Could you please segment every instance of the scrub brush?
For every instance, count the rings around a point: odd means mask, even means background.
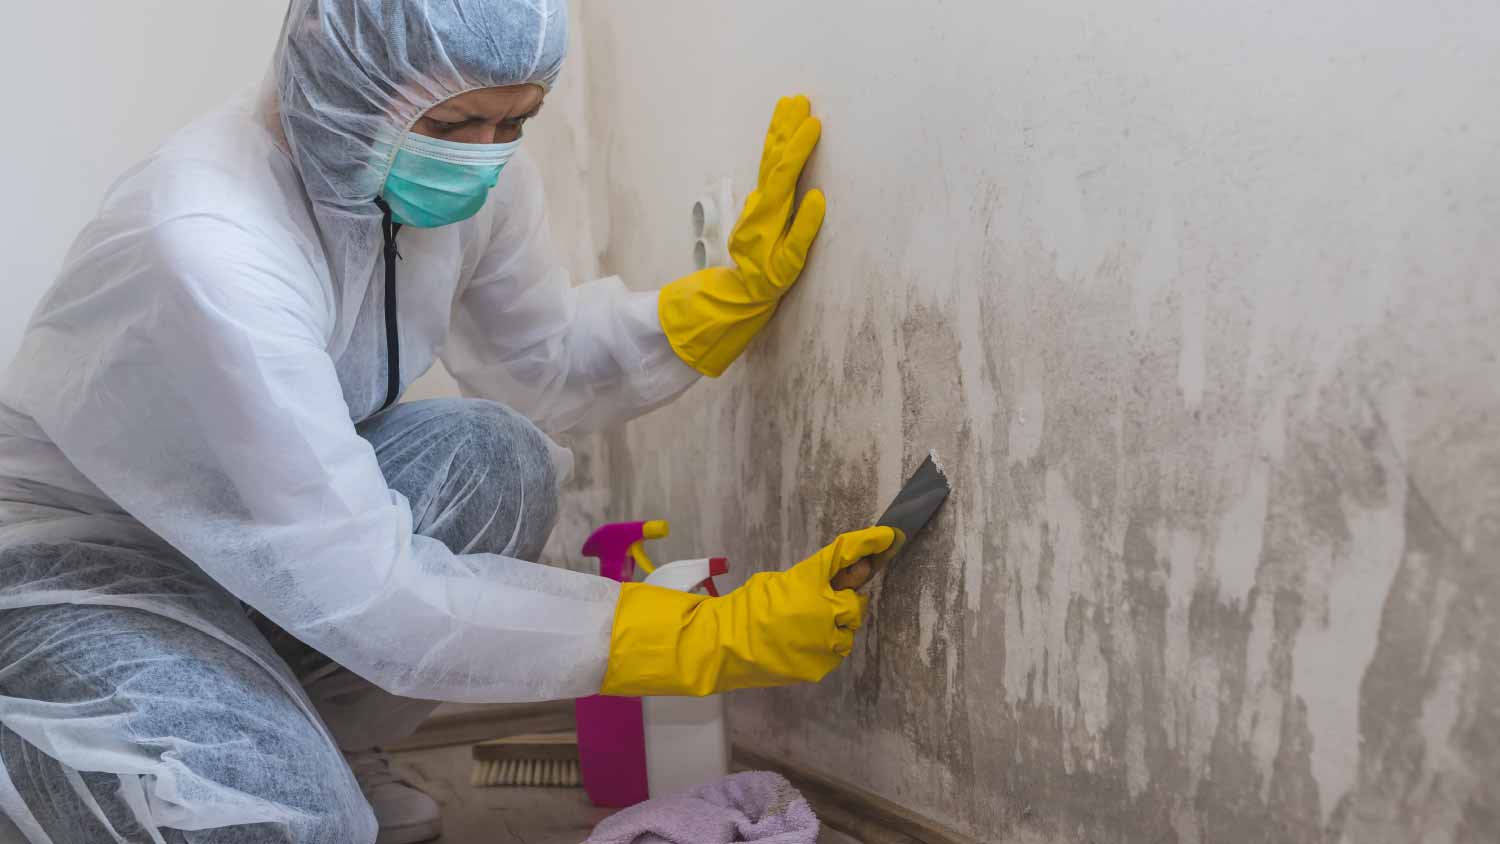
[[[581,783],[576,732],[524,735],[484,742],[474,746],[472,752],[474,763],[471,775],[471,785],[478,787],[508,786],[515,787],[579,787]]]

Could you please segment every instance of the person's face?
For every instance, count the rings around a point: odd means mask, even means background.
[[[521,137],[524,122],[538,113],[543,103],[545,92],[542,87],[532,84],[517,85],[479,89],[453,97],[432,107],[412,127],[413,132],[431,138],[460,143],[488,144],[505,143],[517,140]]]

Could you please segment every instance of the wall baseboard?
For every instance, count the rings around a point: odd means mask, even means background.
[[[803,794],[824,824],[865,844],[982,844],[978,841],[858,787],[805,768],[766,756],[736,743],[731,751],[735,768],[746,770],[770,770],[781,774]]]

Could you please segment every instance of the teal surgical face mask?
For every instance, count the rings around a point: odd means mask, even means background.
[[[432,228],[459,222],[476,214],[484,204],[489,190],[495,186],[500,172],[519,146],[520,140],[502,144],[472,144],[451,142],[408,133],[398,150],[382,194],[396,223],[419,228]]]

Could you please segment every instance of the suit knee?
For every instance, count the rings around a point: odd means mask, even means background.
[[[557,445],[526,418],[495,402],[467,401],[450,418],[450,423],[461,435],[462,447],[451,466],[444,500],[439,505],[435,527],[458,535],[450,539],[438,535],[458,551],[498,553],[536,560],[557,522],[559,486],[567,471],[571,471],[571,453]]]

